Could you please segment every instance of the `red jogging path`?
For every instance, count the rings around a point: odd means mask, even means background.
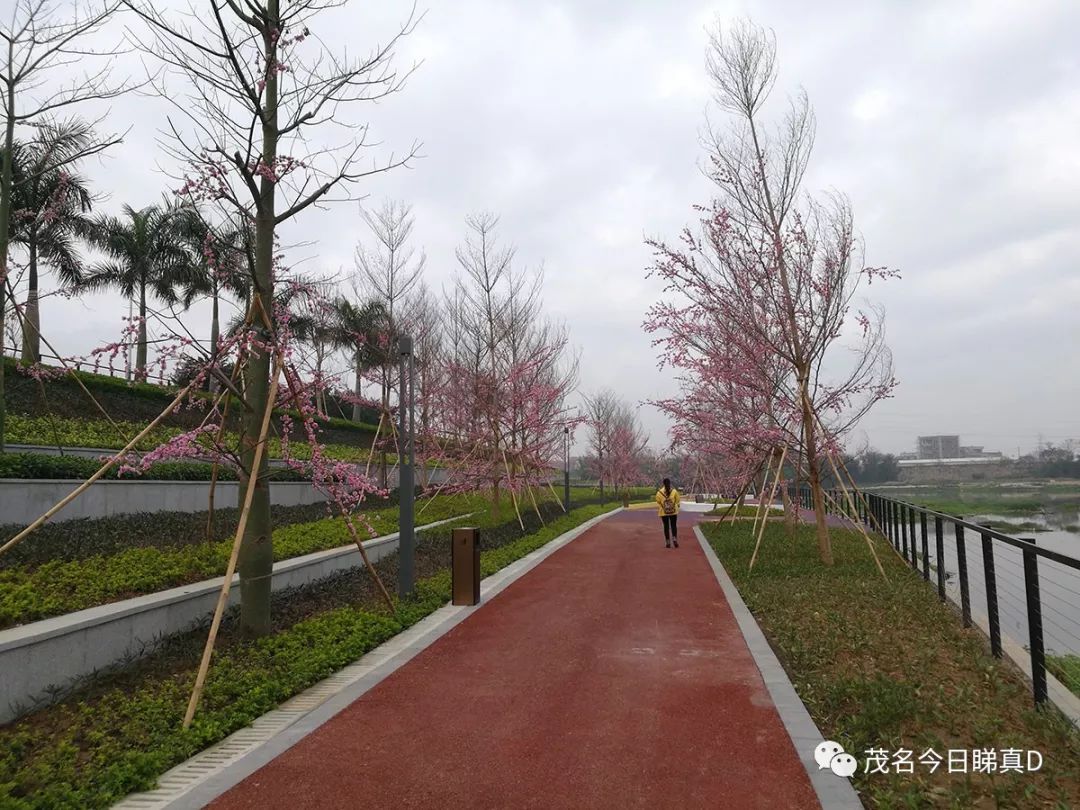
[[[555,553],[337,715],[211,804],[217,808],[801,808],[821,807],[806,772],[779,717],[712,570],[693,533],[694,514],[681,515],[680,549],[665,549],[656,512],[622,512],[603,521]]]

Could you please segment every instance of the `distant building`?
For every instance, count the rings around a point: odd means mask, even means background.
[[[961,449],[958,435],[936,435],[934,436],[920,436],[917,440],[917,456],[919,460],[946,459],[961,458]]]

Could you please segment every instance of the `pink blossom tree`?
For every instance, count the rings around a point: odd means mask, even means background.
[[[633,485],[643,482],[647,457],[648,439],[636,415],[631,408],[623,406],[619,411],[611,430],[607,461],[607,471],[614,490],[622,489],[624,493]]]
[[[514,265],[514,249],[500,247],[495,235],[497,217],[484,214],[467,219],[471,234],[457,254],[463,272],[445,302],[443,363],[429,381],[431,421],[422,438],[428,456],[451,471],[454,483],[449,487],[460,489],[491,489],[496,515],[499,509],[501,491],[508,490],[517,508],[520,494],[532,495],[534,489],[549,482],[551,471],[561,457],[563,429],[575,426],[581,419],[567,408],[566,400],[577,381],[577,359],[570,356],[568,331],[542,317],[540,297],[542,274],[520,272]]]
[[[813,494],[820,555],[826,565],[833,563],[821,481],[821,454],[896,385],[879,309],[856,313],[856,344],[845,369],[838,350],[861,286],[896,273],[864,264],[849,202],[838,194],[818,201],[801,192],[813,140],[814,118],[805,94],[795,99],[777,133],[764,131],[761,113],[775,81],[775,43],[771,33],[747,23],[713,35],[707,61],[717,105],[732,117],[730,131],[709,130],[707,139],[709,173],[718,195],[709,207],[700,208],[700,227],[684,231],[678,246],[654,239],[655,271],[675,298],[652,307],[644,324],[663,348],[661,363],[681,370],[681,395],[656,403],[676,420],[675,440],[726,455],[745,473],[784,447],[796,448]]]

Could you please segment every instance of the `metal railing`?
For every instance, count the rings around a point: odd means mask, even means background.
[[[144,382],[165,387],[170,385],[169,380],[160,372],[155,374],[148,370],[144,380],[136,380],[136,375],[134,369],[129,372],[125,369],[116,369],[104,364],[95,368],[92,364],[59,357],[53,354],[42,352],[40,358],[42,362],[50,360],[58,362],[62,359],[75,370],[109,377],[126,379],[130,381]],[[19,359],[22,351],[21,347],[9,346],[4,346],[2,354],[13,359]]]
[[[958,603],[964,627],[972,627],[972,605],[985,608],[986,628],[993,656],[1003,658],[1003,619],[1009,631],[1006,637],[1025,646],[1029,656],[1034,700],[1037,706],[1047,701],[1047,641],[1052,642],[1051,652],[1078,671],[1072,677],[1080,683],[1080,559],[1040,545],[1032,538],[1018,538],[964,518],[869,492],[853,496],[854,510],[842,491],[825,490],[828,513],[859,522],[885,536],[900,556],[929,583],[933,577],[939,599]],[[805,487],[789,493],[804,509],[813,510],[811,491]],[[978,537],[979,543],[968,544],[971,537]]]

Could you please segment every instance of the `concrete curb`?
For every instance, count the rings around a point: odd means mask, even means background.
[[[565,533],[482,581],[480,605],[470,607],[446,605],[365,655],[353,664],[291,699],[281,706],[161,776],[157,790],[128,796],[113,807],[117,810],[192,810],[202,808],[314,731],[427,648],[548,557],[606,518],[621,511],[620,507],[593,518]]]
[[[694,526],[694,532],[738,623],[740,629],[799,758],[805,768],[822,807],[826,810],[856,810],[864,807],[849,780],[836,776],[829,769],[820,770],[814,758],[814,749],[825,738],[812,719],[756,621],[742,599],[737,589],[698,526]]]

